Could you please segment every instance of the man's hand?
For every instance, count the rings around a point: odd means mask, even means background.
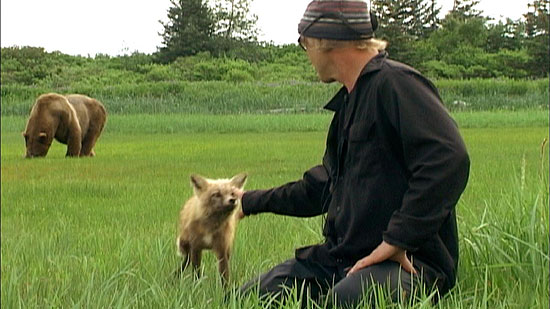
[[[245,216],[245,215],[242,209],[242,198],[244,194],[244,190],[240,189],[237,189],[235,193],[236,193],[237,199],[241,201],[241,206],[237,211],[237,217],[239,220],[244,218]]]
[[[387,260],[391,260],[399,263],[404,270],[410,273],[415,274],[417,273],[412,264],[409,260],[406,255],[406,251],[396,246],[391,245],[383,241],[371,254],[363,258],[356,262],[354,266],[348,271],[347,276],[356,272],[363,268],[380,263]]]

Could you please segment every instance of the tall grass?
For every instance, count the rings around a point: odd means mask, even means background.
[[[101,87],[85,84],[68,87],[52,88],[16,85],[4,85],[0,88],[2,101],[1,105],[2,115],[26,115],[38,95],[48,92],[71,93],[82,93],[96,98],[103,102],[111,114],[201,113],[208,114],[266,113],[275,112],[318,112],[337,90],[339,86],[335,84],[328,85],[309,82],[288,82],[280,83],[248,82],[236,83],[221,81],[189,82],[163,82],[144,82],[129,84],[110,83]],[[434,82],[439,89],[444,103],[449,110],[456,111],[480,111],[537,109],[548,110],[548,80],[499,80],[493,79],[481,80],[440,80]]]
[[[193,114],[160,114],[110,115],[105,129],[107,133],[140,134],[146,133],[155,134],[190,133],[204,132],[231,133],[254,132],[258,133],[275,132],[306,132],[327,130],[333,113],[323,112],[321,113],[268,114],[243,114],[215,115]],[[548,112],[537,110],[525,110],[523,111],[472,112],[455,112],[451,113],[460,128],[539,127],[549,127]],[[4,116],[1,125],[2,132],[20,132],[24,130],[27,117],[23,116]]]
[[[79,307],[94,308],[259,308],[265,304],[253,296],[242,299],[231,293],[224,295],[212,254],[204,254],[202,279],[194,280],[188,271],[180,281],[170,276],[179,261],[174,248],[177,214],[183,201],[190,195],[189,173],[199,173],[211,177],[227,177],[242,171],[250,173],[247,189],[267,188],[300,178],[305,169],[320,162],[323,153],[328,114],[285,116],[280,115],[206,116],[190,116],[189,130],[183,124],[170,134],[159,124],[174,122],[180,116],[115,116],[97,145],[95,158],[64,159],[65,147],[56,142],[45,159],[23,160],[24,146],[18,128],[24,117],[2,117],[1,160],[2,292],[1,303],[4,308]],[[514,118],[506,113],[498,113],[488,127],[462,128],[472,162],[470,182],[457,207],[461,255],[457,286],[435,306],[429,301],[433,295],[424,295],[405,304],[389,304],[382,290],[376,298],[380,308],[547,308],[549,295],[548,222],[548,144],[541,144],[548,135],[548,123],[536,127],[523,125],[512,128],[497,125],[499,119]],[[294,248],[321,241],[322,218],[301,219],[264,214],[245,218],[239,225],[231,267],[235,287],[293,255]],[[458,122],[478,123],[478,118],[490,118],[489,114],[462,113]],[[289,303],[279,305],[270,299],[275,308],[300,308],[298,297],[292,297]],[[249,131],[245,122],[255,120],[267,130]],[[200,123],[205,119],[211,123],[220,121],[221,125],[208,132]],[[311,121],[315,123],[312,128],[303,127],[302,122]],[[158,129],[151,133],[151,124]]]

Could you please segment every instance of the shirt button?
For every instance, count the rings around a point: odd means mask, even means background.
[[[341,263],[344,261],[340,258],[339,257],[336,261],[338,262],[336,263]]]

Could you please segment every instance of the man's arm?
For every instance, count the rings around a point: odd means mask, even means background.
[[[410,176],[408,188],[403,197],[401,208],[393,213],[383,237],[384,242],[413,252],[426,241],[438,233],[443,223],[454,208],[467,183],[470,163],[466,148],[456,125],[443,106],[435,88],[429,81],[414,73],[396,72],[384,85],[382,89],[388,96],[388,117],[400,136],[404,160]]]
[[[407,250],[414,251],[426,241],[435,235],[456,204],[467,183],[470,161],[464,144],[456,126],[441,103],[434,86],[421,76],[399,73],[386,81],[381,89],[382,97],[388,118],[400,136],[406,166],[411,175],[409,182],[409,188],[405,193],[401,208],[393,213],[380,245],[367,256],[357,261],[349,271],[349,275],[363,268],[388,260],[396,261],[408,272],[415,274],[416,271],[406,255]]]
[[[309,217],[319,215],[325,212],[322,208],[322,196],[324,188],[328,180],[326,169],[322,165],[318,165],[304,173],[303,179],[274,188],[267,190],[254,190],[245,192],[242,198],[242,207],[244,215],[256,214],[263,212],[270,212],[278,214],[302,217]]]

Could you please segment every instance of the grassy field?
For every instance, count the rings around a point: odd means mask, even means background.
[[[209,177],[228,177],[242,171],[250,173],[247,189],[272,187],[300,178],[304,170],[321,161],[330,114],[318,114],[209,116],[201,115],[111,115],[105,132],[96,148],[97,158],[64,159],[65,146],[55,142],[45,159],[25,160],[23,139],[20,134],[24,127],[25,117],[2,117],[1,150],[1,229],[2,279],[1,304],[3,308],[72,307],[99,308],[243,308],[260,307],[257,298],[240,299],[231,294],[225,299],[216,271],[214,257],[208,252],[203,259],[204,276],[196,282],[189,274],[179,281],[172,278],[171,273],[178,264],[174,243],[178,210],[191,193],[189,173],[199,173]],[[548,136],[548,111],[524,111],[520,112],[467,112],[455,114],[470,153],[472,164],[469,184],[457,207],[461,256],[457,287],[435,307],[440,308],[548,308],[549,288],[548,227],[548,145],[541,145]],[[244,219],[239,226],[233,258],[231,262],[233,284],[237,286],[293,255],[294,247],[321,242],[321,217],[301,219],[264,214]],[[387,306],[419,308],[430,308],[430,297],[424,297],[409,304]],[[284,308],[299,308],[299,303],[290,301]]]
[[[132,82],[119,82],[115,79],[107,81],[103,84],[86,83],[67,87],[4,85],[0,88],[2,103],[2,115],[27,115],[34,101],[40,94],[49,92],[86,94],[102,101],[110,114],[170,114],[174,113],[195,114],[213,114],[270,113],[276,111],[286,110],[313,112],[319,111],[322,106],[319,102],[328,102],[340,87],[337,83],[327,85],[319,82],[294,81],[278,82],[244,82],[240,83],[217,81],[192,82],[186,81]],[[548,110],[549,92],[548,79],[528,80],[488,79],[472,79],[468,80],[438,80],[434,81],[447,108],[452,111],[480,111],[542,109]]]

